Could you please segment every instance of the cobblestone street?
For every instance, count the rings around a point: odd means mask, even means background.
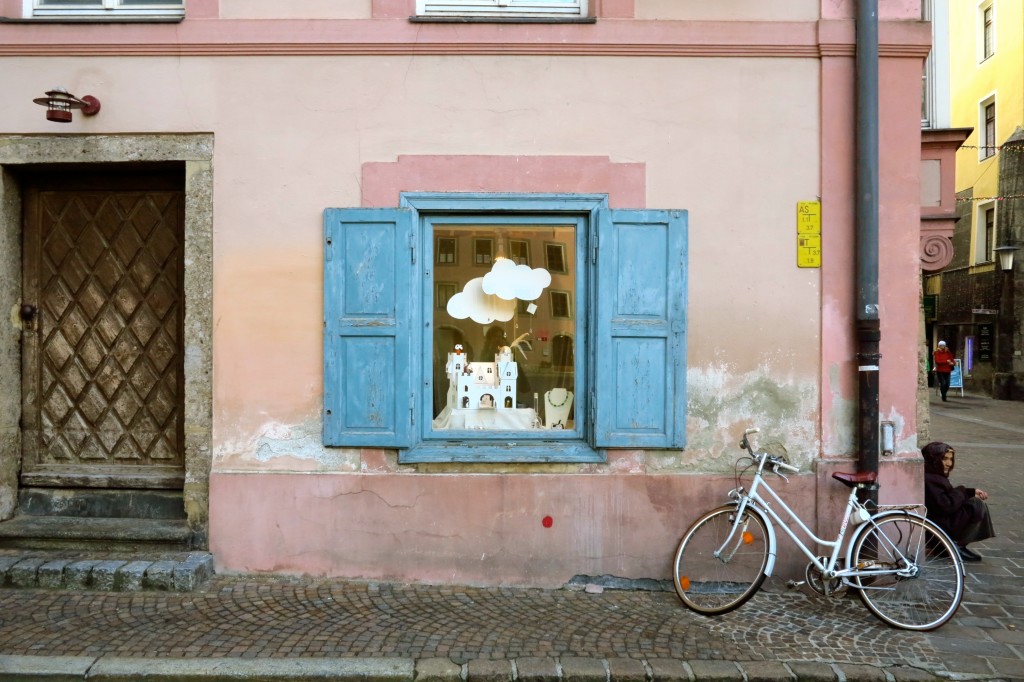
[[[256,666],[266,659],[402,659],[398,679],[418,671],[417,679],[535,679],[626,680],[741,679],[741,669],[748,679],[1024,679],[1024,553],[1018,521],[1024,508],[1018,465],[1024,458],[1024,407],[1019,403],[999,403],[984,398],[955,396],[947,403],[933,404],[932,438],[952,443],[958,452],[953,481],[988,489],[998,537],[976,546],[985,561],[967,566],[967,593],[956,619],[932,634],[889,629],[870,614],[855,596],[831,601],[787,590],[774,576],[750,603],[727,615],[707,620],[684,609],[673,592],[606,590],[595,595],[581,590],[543,590],[405,585],[316,580],[216,576],[197,592],[108,592],[25,589],[0,589],[0,672],[23,669],[27,657],[73,656],[92,665],[120,659],[230,659]]]

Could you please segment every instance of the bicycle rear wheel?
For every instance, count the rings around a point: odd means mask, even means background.
[[[737,507],[730,505],[709,511],[692,524],[681,540],[673,562],[674,585],[678,595],[686,606],[695,611],[707,615],[722,614],[737,608],[747,601],[759,588],[765,579],[765,571],[769,554],[769,536],[765,523],[758,514],[745,510],[733,534],[732,530],[737,518]]]
[[[918,516],[900,514],[877,520],[856,538],[852,554],[853,566],[862,567],[876,566],[882,570],[901,569],[899,574],[860,575],[852,580],[865,606],[878,618],[894,627],[920,631],[932,630],[944,624],[954,615],[962,600],[964,583],[962,563],[952,542],[933,522]]]

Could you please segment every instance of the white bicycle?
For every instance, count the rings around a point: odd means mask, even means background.
[[[818,538],[763,478],[766,469],[788,481],[782,472],[798,472],[782,458],[765,452],[755,452],[748,437],[758,429],[748,429],[739,445],[749,453],[737,462],[737,488],[729,492],[730,503],[701,515],[687,530],[680,543],[673,562],[673,575],[676,592],[687,607],[704,615],[718,615],[734,610],[750,599],[772,573],[777,553],[776,523],[809,559],[803,582],[789,581],[791,587],[806,584],[821,596],[834,597],[853,587],[866,607],[883,622],[898,628],[922,631],[937,629],[953,616],[961,603],[964,586],[964,566],[952,541],[935,523],[912,511],[922,505],[880,505],[872,512],[856,498],[858,490],[875,486],[877,473],[832,473],[832,477],[851,489],[839,533],[833,542]],[[812,543],[830,549],[830,556],[817,556],[772,506],[778,506]],[[745,470],[756,467],[748,490],[738,483]],[[849,523],[855,525],[844,556],[839,556]],[[750,459],[750,464],[741,472],[739,466]],[[761,496],[767,491],[771,502]]]

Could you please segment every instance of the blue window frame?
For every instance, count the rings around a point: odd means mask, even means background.
[[[605,195],[467,194],[405,193],[399,207],[388,209],[329,209],[325,210],[324,443],[332,446],[398,448],[400,462],[603,462],[606,448],[682,448],[685,444],[687,227],[685,211],[610,209]],[[571,390],[574,419],[563,429],[503,425],[501,430],[438,426],[436,420],[446,378],[436,370],[439,356],[460,344],[465,328],[437,318],[434,270],[437,231],[465,225],[483,235],[487,229],[538,230],[572,229],[565,259],[574,276],[573,315],[558,335],[573,340],[569,381],[557,391],[558,406],[565,405],[566,390]],[[482,399],[484,408],[499,404],[528,411],[537,402],[504,385]],[[535,354],[540,344],[531,339],[521,347]],[[500,376],[504,366],[496,363],[487,367]]]

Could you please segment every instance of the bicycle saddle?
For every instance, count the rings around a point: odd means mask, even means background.
[[[831,477],[849,487],[853,487],[860,484],[872,484],[876,482],[877,476],[877,472],[866,472],[850,473],[834,472]]]

